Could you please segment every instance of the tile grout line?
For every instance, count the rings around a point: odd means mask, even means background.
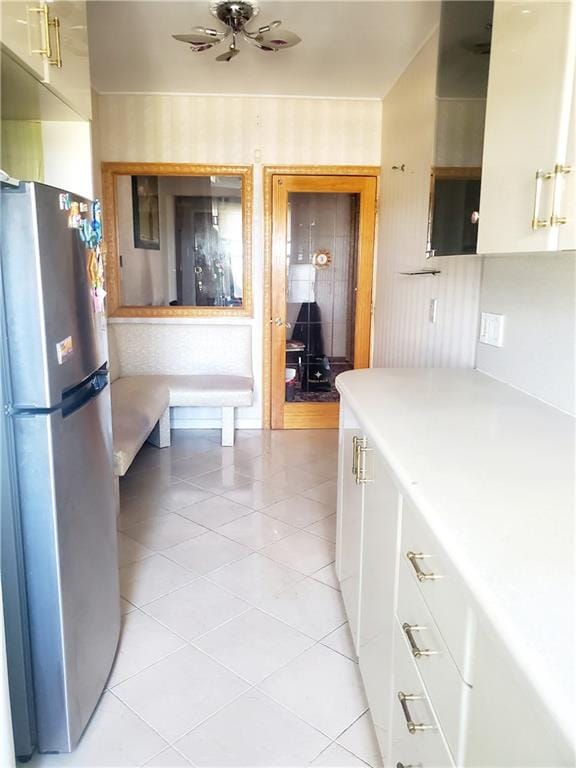
[[[304,579],[311,579],[317,583],[322,584],[337,592],[340,591],[329,585],[315,577],[318,572],[328,567],[332,563],[328,563],[318,568],[311,573],[305,573],[261,552],[261,550],[276,543],[284,540],[294,535],[299,531],[307,533],[327,543],[332,544],[332,540],[326,537],[311,531],[307,530],[308,526],[303,527],[289,526],[293,529],[286,534],[275,540],[267,543],[256,549],[250,546],[231,538],[217,529],[212,529],[202,525],[193,520],[190,521],[206,529],[199,534],[171,546],[175,546],[199,538],[206,533],[210,532],[215,533],[227,539],[231,542],[243,546],[247,546],[251,551],[249,554],[225,564],[204,574],[197,573],[190,568],[181,565],[164,553],[173,547],[169,547],[164,550],[150,550],[150,555],[141,559],[146,559],[154,554],[158,554],[166,560],[182,567],[192,575],[192,581],[170,590],[163,595],[157,597],[150,601],[139,606],[135,605],[125,598],[126,602],[139,612],[157,623],[160,627],[164,628],[183,641],[183,645],[128,678],[115,685],[118,685],[170,656],[186,647],[190,647],[209,658],[215,663],[227,670],[236,677],[243,681],[248,687],[246,690],[205,718],[197,723],[187,734],[199,727],[210,718],[215,716],[223,709],[231,704],[243,695],[252,690],[258,690],[261,695],[269,697],[273,701],[277,701],[258,687],[267,679],[278,672],[286,666],[294,661],[302,655],[316,646],[321,645],[328,650],[330,650],[348,660],[351,660],[346,655],[335,649],[325,645],[323,642],[327,637],[345,624],[345,621],[332,629],[320,638],[314,638],[280,618],[266,611],[260,604],[254,603],[211,580],[209,576],[233,564],[249,557],[253,554],[260,554],[264,557],[282,567],[292,571],[300,576],[294,583],[283,588],[280,592],[287,590],[304,581]],[[231,669],[227,666],[223,662],[197,646],[195,642],[210,633],[216,631],[231,622],[243,616],[251,610],[255,610],[274,619],[293,631],[305,637],[311,641],[311,645],[283,664],[264,678],[258,683],[254,684],[244,678],[237,672]],[[242,600],[245,604],[246,608],[235,616],[220,623],[191,640],[184,637],[166,625],[160,620],[146,612],[145,607],[163,598],[182,590],[199,579],[201,579],[206,583],[214,585],[234,598]],[[280,702],[276,702],[278,706],[289,712],[299,720],[329,740],[328,745],[313,759],[315,759],[333,744],[337,743],[337,739],[357,721],[355,720],[345,728],[336,738],[332,738],[302,718],[297,713],[293,712]],[[270,518],[286,524],[284,521],[267,514],[266,510],[273,506],[279,502],[274,502],[260,509],[255,509],[233,499],[228,499],[246,508],[246,514],[240,516],[235,520],[242,519],[255,512],[259,512]],[[185,479],[177,477],[177,481],[185,482],[192,486],[209,494],[208,498],[203,501],[208,501],[211,497],[229,498],[226,494],[234,491],[223,490],[215,492],[213,489],[205,489],[194,484],[191,478]],[[175,741],[166,740],[162,735],[158,734],[165,743],[168,741],[169,748],[173,748],[187,760],[188,756],[183,753],[175,746],[176,742],[183,738],[186,734],[180,736]],[[147,724],[154,732],[158,733],[151,725],[128,705],[116,694],[113,694],[129,709],[134,712],[138,718]],[[164,511],[178,515],[183,519],[191,520],[183,515],[179,515],[180,510],[176,510],[168,509],[159,505]],[[321,504],[325,504],[325,502],[314,499],[305,495],[305,491],[293,495],[301,495],[306,498]],[[312,486],[308,490],[332,481],[332,478],[326,478],[317,484]],[[333,514],[333,512],[329,512],[328,514],[316,521],[309,524],[311,526]],[[121,532],[136,543],[141,544],[137,539],[133,539],[124,531]],[[254,459],[267,454],[253,455]],[[249,482],[266,482],[254,479]],[[191,506],[202,503],[201,501],[186,506]],[[217,470],[212,470],[201,474],[204,475]],[[278,474],[282,471],[281,469],[272,474]],[[158,754],[166,750],[165,746]],[[149,761],[155,757],[153,756],[147,760]],[[126,498],[138,498],[136,496]],[[144,518],[143,523],[148,522]],[[224,523],[222,527],[229,523]],[[125,565],[135,565],[133,563]],[[363,717],[363,713],[358,717]],[[355,754],[351,749],[351,754]],[[141,561],[137,559],[136,563]],[[363,760],[356,755],[358,759]],[[113,689],[109,689],[111,693]]]

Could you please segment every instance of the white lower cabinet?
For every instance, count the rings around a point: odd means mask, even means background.
[[[418,673],[410,650],[398,621],[395,626],[394,643],[394,669],[392,727],[389,765],[405,768],[444,768],[455,765],[450,752],[446,744],[427,692]]]
[[[362,438],[363,434],[350,410],[342,405],[340,415],[338,498],[337,542],[336,570],[339,579],[344,603],[356,652],[358,652],[359,616],[361,564],[362,542],[362,514],[364,486],[356,482],[356,462],[358,441]]]
[[[471,686],[463,680],[433,618],[416,586],[413,582],[406,566],[402,562],[399,571],[399,587],[397,616],[404,638],[407,642],[415,665],[432,701],[446,741],[456,762],[460,761],[465,752],[467,724],[466,720]]]
[[[361,578],[359,636],[359,663],[368,699],[371,703],[371,713],[381,751],[387,757],[390,734],[390,721],[392,670],[390,663],[383,663],[383,659],[390,659],[392,654],[393,619],[394,611],[397,559],[396,555],[401,497],[388,469],[380,457],[368,444],[367,448],[371,453],[369,460],[369,476],[364,488],[362,573]]]
[[[499,637],[499,630],[484,618],[469,586],[406,491],[406,477],[399,477],[343,400],[341,407],[338,492],[337,569],[367,697],[385,765],[400,768],[445,768],[452,766],[487,768],[526,768],[576,766],[575,755],[552,715],[517,665],[514,654]]]
[[[418,510],[410,502],[404,502],[401,540],[400,557],[407,570],[410,578],[434,617],[440,632],[463,678],[469,680],[470,652],[474,627],[474,618],[470,610],[470,599],[462,579],[455,570],[444,553],[441,544],[422,520]]]
[[[532,768],[570,766],[576,765],[576,755],[559,734],[556,726],[531,685],[519,674],[513,657],[501,642],[479,624],[475,652],[474,680],[470,700],[466,753],[463,760],[463,765],[476,767],[493,766],[505,766],[509,768]],[[567,668],[567,675],[574,674],[574,670]]]

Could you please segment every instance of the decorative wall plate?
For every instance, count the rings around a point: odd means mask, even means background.
[[[326,268],[331,265],[332,261],[332,255],[328,250],[322,249],[316,251],[313,255],[312,260],[312,264],[318,269],[322,269]]]

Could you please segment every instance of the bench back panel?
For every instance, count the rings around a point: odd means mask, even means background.
[[[251,327],[247,325],[229,325],[133,323],[113,324],[109,325],[110,346],[115,345],[118,356],[120,376],[149,375],[230,375],[252,377]]]

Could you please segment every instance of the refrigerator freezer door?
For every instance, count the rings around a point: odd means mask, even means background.
[[[0,295],[0,553],[1,593],[3,597],[3,615],[0,611],[0,621],[4,620],[10,701],[12,714],[13,744],[16,756],[26,759],[32,755],[36,741],[35,721],[29,639],[28,612],[24,573],[24,564],[20,520],[13,427],[12,419],[6,416],[6,408],[11,400],[5,340],[4,318],[2,296]],[[3,750],[0,744],[0,765],[8,764],[8,760],[3,762]],[[0,741],[2,741],[2,727],[0,723]],[[0,714],[3,708],[0,700]]]
[[[120,620],[115,503],[113,487],[109,390],[108,386],[65,417],[61,410],[45,414],[18,415],[14,418],[17,443],[17,461],[21,492],[21,507],[27,589],[29,602],[32,661],[35,693],[39,750],[43,752],[68,752],[76,745],[101,695],[112,665],[118,640]]]
[[[60,209],[60,190],[40,184],[24,183],[16,190],[2,190],[2,263],[6,301],[6,314],[15,408],[54,408],[62,399],[63,392],[87,378],[107,361],[105,318],[103,314],[94,312],[90,289],[89,265],[90,253],[81,239],[79,230],[68,226],[71,212]],[[82,217],[90,216],[90,202],[71,196],[72,200],[86,207]]]

